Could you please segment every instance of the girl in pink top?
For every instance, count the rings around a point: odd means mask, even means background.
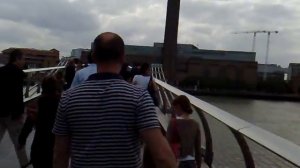
[[[181,95],[176,98],[172,103],[173,107],[176,117],[172,119],[170,123],[168,128],[167,135],[169,142],[178,160],[179,164],[179,168],[201,168],[201,137],[199,124],[194,120],[190,118],[190,113],[191,115],[193,111],[189,99],[185,96]]]

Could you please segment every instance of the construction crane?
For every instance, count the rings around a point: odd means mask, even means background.
[[[264,82],[267,78],[267,67],[269,54],[270,44],[270,39],[271,33],[275,33],[276,34],[280,32],[277,31],[266,31],[267,35],[268,33],[267,43],[267,47],[265,61],[264,75],[263,78]]]
[[[272,33],[276,33],[275,34],[279,33],[279,31],[271,31],[262,30],[258,31],[252,31],[236,32],[232,33],[235,34],[252,34],[253,32],[253,39],[252,48],[252,52],[255,52],[256,38],[257,33],[267,33],[268,37],[267,38],[267,47],[266,51],[265,64],[263,80],[265,81],[267,78],[267,67],[269,54],[270,44],[270,37]]]
[[[263,30],[261,31],[245,31],[237,32],[233,32],[233,34],[253,34],[253,37],[252,50],[250,51],[255,52],[256,42],[256,35],[259,33],[266,33],[268,32]]]

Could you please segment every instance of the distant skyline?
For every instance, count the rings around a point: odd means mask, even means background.
[[[0,0],[0,48],[1,50],[11,47],[27,47],[41,49],[47,49],[55,48],[61,51],[61,55],[66,56],[70,55],[72,49],[77,48],[89,48],[92,41],[100,32],[111,31],[120,34],[124,39],[126,44],[135,45],[145,45],[152,46],[154,42],[162,42],[164,37],[165,18],[166,14],[167,0],[149,0],[145,1],[137,0],[112,0],[108,1],[90,0],[4,0]],[[193,44],[201,49],[231,50],[242,51],[251,51],[252,43],[252,34],[232,34],[236,31],[267,30],[278,30],[280,34],[272,34],[271,41],[269,63],[278,64],[286,68],[290,62],[300,63],[300,18],[300,0],[275,0],[271,1],[259,0],[181,0],[181,8],[178,43],[184,43]],[[256,60],[260,63],[264,63],[266,48],[267,34],[258,34],[256,42],[256,49],[257,53]]]

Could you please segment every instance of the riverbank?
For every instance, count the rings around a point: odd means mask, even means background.
[[[239,91],[220,91],[202,90],[183,89],[182,90],[190,94],[197,96],[212,96],[231,97],[241,98],[250,99],[266,100],[285,101],[289,101],[300,102],[300,96],[298,95],[277,94],[265,93],[257,92]]]

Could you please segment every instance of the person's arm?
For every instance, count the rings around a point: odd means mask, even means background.
[[[160,128],[159,122],[155,111],[155,107],[151,98],[149,94],[148,94],[146,90],[144,93],[138,101],[137,104],[137,127],[141,136],[141,137],[146,144],[150,150],[152,156],[156,165],[156,167],[163,168],[176,168],[176,160],[170,147],[166,139],[162,134]]]
[[[167,132],[166,136],[169,143],[172,141],[173,137],[172,138],[173,134],[173,124],[172,119],[171,119],[168,125]]]
[[[68,168],[69,164],[70,152],[70,137],[68,136],[62,136],[56,135],[55,140],[54,149],[53,164],[53,168]]]
[[[159,128],[155,128],[153,129],[149,129],[142,132],[141,131],[141,136],[143,140],[146,144],[150,150],[152,156],[155,162],[156,167],[163,168],[176,168],[177,166],[175,157],[166,139],[162,134],[160,129]]]
[[[202,167],[201,166],[201,162],[202,160],[201,157],[201,137],[200,128],[198,124],[197,125],[197,132],[195,144],[195,156],[198,168]]]
[[[54,149],[53,162],[54,168],[68,168],[69,163],[70,151],[70,135],[69,125],[67,119],[67,109],[68,99],[72,96],[67,95],[66,91],[61,98],[56,117],[55,123],[53,128],[53,132],[55,135],[55,142]]]
[[[138,84],[137,83],[137,79],[135,78],[137,78],[136,74],[133,78],[132,83],[134,85]]]
[[[23,85],[24,77],[25,73],[21,70],[19,70],[19,73],[14,74],[17,75],[14,81],[15,83],[11,85],[13,85],[15,86],[14,91],[15,89],[15,99],[14,103],[15,111],[13,111],[12,115],[12,119],[18,121],[23,121],[24,117],[23,115],[25,110],[25,107],[23,99]]]

